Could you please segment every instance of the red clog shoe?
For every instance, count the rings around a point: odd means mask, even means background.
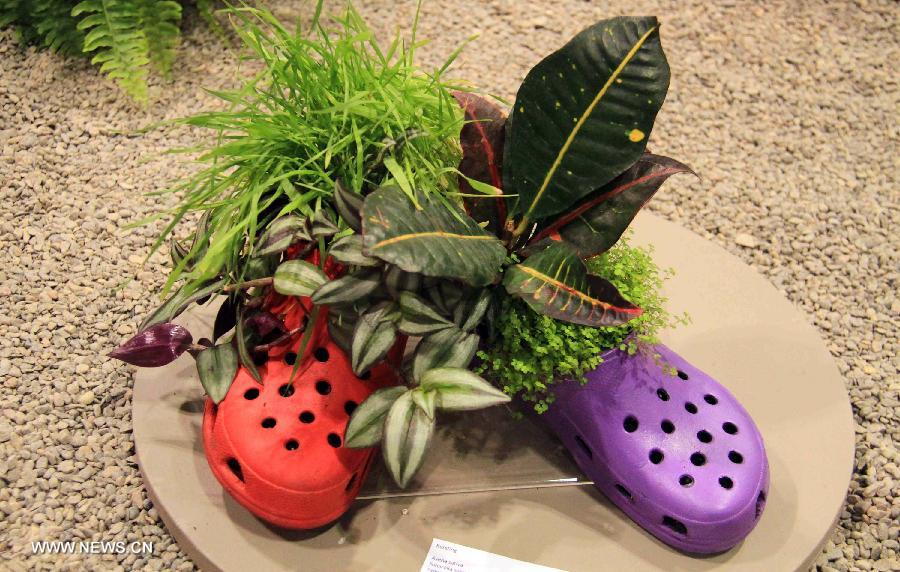
[[[342,440],[351,412],[375,390],[399,383],[394,369],[402,358],[403,342],[396,344],[387,361],[373,367],[363,380],[354,374],[347,356],[330,338],[327,327],[327,309],[323,307],[309,342],[307,363],[299,369],[292,384],[288,385],[300,340],[269,350],[267,363],[258,367],[263,383],[257,383],[242,366],[226,396],[217,406],[208,398],[206,402],[203,425],[204,447],[209,466],[224,489],[253,514],[270,523],[290,529],[312,529],[332,522],[345,512],[357,495],[377,452],[376,448],[350,449],[343,446]],[[283,317],[287,330],[299,326],[311,308],[309,299],[273,295],[266,301],[266,310]]]

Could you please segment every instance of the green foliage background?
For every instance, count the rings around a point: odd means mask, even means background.
[[[147,80],[151,67],[164,76],[169,75],[179,41],[182,4],[173,0],[85,0],[78,2],[67,0],[0,0],[0,28],[14,26],[23,42],[38,45],[64,55],[75,56],[90,56],[92,62],[139,102],[147,102]],[[198,7],[208,21],[213,17],[210,0],[196,2]]]
[[[559,321],[536,312],[520,299],[508,298],[503,301],[496,328],[499,335],[491,347],[478,353],[483,362],[478,371],[502,387],[508,395],[518,395],[526,401],[533,402],[536,412],[545,412],[553,400],[552,385],[560,379],[578,379],[585,381],[584,375],[602,363],[601,353],[617,347],[633,354],[645,346],[659,342],[658,334],[661,330],[686,322],[687,317],[671,315],[665,308],[665,300],[660,291],[664,281],[673,271],[660,269],[652,259],[652,247],[632,247],[626,234],[610,251],[587,261],[591,271],[613,283],[626,299],[642,308],[643,314],[621,326],[596,328]]]

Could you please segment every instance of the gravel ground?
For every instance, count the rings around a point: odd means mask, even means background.
[[[511,99],[522,76],[544,54],[596,18],[623,13],[657,13],[665,23],[663,36],[674,79],[650,146],[689,163],[704,177],[703,184],[674,179],[652,204],[652,210],[719,243],[764,274],[817,325],[847,382],[857,424],[856,468],[840,522],[816,564],[821,571],[900,570],[900,470],[898,466],[898,297],[898,131],[900,43],[896,32],[900,11],[894,2],[859,1],[840,5],[817,1],[787,2],[614,1],[599,6],[577,0],[515,0],[469,3],[429,0],[422,11],[422,34],[436,40],[421,52],[425,64],[434,65],[473,32],[481,36],[462,56],[456,73]],[[6,205],[0,215],[0,382],[0,569],[192,569],[193,564],[171,539],[146,496],[136,466],[130,431],[131,377],[127,368],[101,356],[135,330],[136,318],[154,305],[150,292],[160,283],[165,261],[161,256],[140,267],[157,226],[126,234],[119,227],[151,213],[159,204],[143,195],[191,168],[158,154],[168,147],[190,144],[196,134],[168,129],[137,135],[135,129],[159,119],[209,109],[215,102],[199,88],[231,85],[239,72],[234,53],[194,18],[189,18],[173,82],[154,85],[155,105],[138,110],[89,65],[19,48],[10,33],[0,34],[0,199]],[[31,556],[28,540],[153,540],[155,556]],[[366,0],[360,9],[382,35],[411,20],[413,4]],[[301,13],[301,5],[277,5],[282,14]],[[137,279],[119,288],[127,275]]]

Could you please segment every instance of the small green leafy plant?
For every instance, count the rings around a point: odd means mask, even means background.
[[[355,374],[361,377],[407,339],[413,341],[397,371],[402,384],[375,392],[354,411],[343,438],[347,447],[369,447],[381,443],[386,464],[399,486],[407,486],[424,459],[441,410],[471,410],[507,402],[514,393],[546,405],[551,378],[582,374],[604,349],[654,340],[657,329],[670,321],[657,294],[660,276],[646,252],[616,244],[636,214],[669,176],[691,170],[679,161],[645,152],[646,142],[668,87],[669,73],[655,18],[613,18],[590,26],[531,70],[520,87],[510,118],[492,102],[473,93],[451,92],[438,73],[424,75],[412,66],[412,49],[397,41],[382,53],[352,10],[334,35],[315,23],[313,38],[287,31],[266,12],[248,11],[240,35],[266,64],[259,77],[239,91],[223,95],[236,109],[186,121],[222,131],[222,141],[204,156],[210,167],[180,188],[186,192],[167,233],[187,211],[205,212],[191,244],[170,243],[175,267],[169,282],[183,284],[114,355],[139,365],[167,363],[186,350],[196,354],[201,381],[214,402],[223,399],[239,366],[258,379],[253,353],[302,335],[293,372],[304,365],[312,327],[282,328],[264,306],[271,293],[308,299],[311,325],[326,311],[329,337],[345,351]],[[227,294],[211,339],[197,343],[170,320],[192,303],[218,293]],[[584,337],[557,365],[532,360],[512,379],[497,379],[526,362],[519,355],[561,337]],[[475,372],[471,365],[480,346],[484,362]]]
[[[686,317],[670,315],[665,308],[665,299],[660,293],[660,289],[669,272],[659,269],[652,260],[650,247],[631,247],[624,236],[613,248],[600,256],[586,261],[590,270],[613,283],[624,297],[643,310],[641,315],[624,324],[604,327],[593,327],[559,321],[534,311],[520,299],[507,299],[502,302],[496,324],[497,334],[494,343],[485,346],[478,354],[481,362],[476,371],[501,385],[504,392],[534,403],[534,409],[542,414],[553,401],[552,385],[562,379],[584,379],[584,374],[594,369],[603,361],[602,353],[615,348],[634,354],[642,347],[659,343],[658,333],[662,330],[684,322]]]
[[[180,37],[179,25],[182,17],[182,4],[173,0],[85,0],[78,2],[67,0],[0,0],[0,28],[15,26],[23,42],[36,44],[61,54],[71,56],[91,56],[92,63],[100,66],[100,70],[116,81],[134,99],[144,104],[147,100],[147,80],[150,66],[165,77],[169,75]],[[211,2],[196,3],[206,19],[213,19]]]

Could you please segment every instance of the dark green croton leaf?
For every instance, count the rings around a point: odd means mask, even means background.
[[[664,182],[673,174],[694,172],[687,166],[673,159],[647,153],[621,175],[595,193],[591,195],[580,204],[540,230],[529,242],[532,248],[548,244],[550,240],[560,238],[574,246],[583,259],[603,253],[615,244],[640,210],[652,197]]]
[[[508,124],[504,161],[504,192],[519,194],[516,212],[523,215],[522,225],[567,210],[577,201],[609,182],[632,164],[643,153],[656,116],[663,102],[669,83],[669,68],[661,46],[656,17],[621,17],[601,21],[585,29],[559,50],[538,63],[528,74],[520,87]]]
[[[367,196],[362,211],[364,251],[366,255],[377,257],[406,271],[430,276],[455,278],[476,286],[487,285],[496,279],[507,250],[498,239],[482,229],[466,214],[420,193],[418,209],[400,189],[393,187],[383,187]]]
[[[525,300],[535,311],[563,321],[597,327],[618,325],[638,316],[641,310],[623,298],[614,285],[601,277],[589,274],[586,266],[573,247],[563,242],[553,242],[550,246],[507,270],[504,285],[509,293]]]
[[[500,235],[507,215],[506,198],[491,198],[476,191],[465,177],[488,184],[502,190],[502,163],[505,132],[506,114],[493,102],[477,94],[462,92],[454,92],[454,97],[463,109],[466,122],[460,131],[460,141],[463,152],[463,156],[458,169],[464,176],[459,177],[460,192],[479,196],[464,197],[463,201],[467,212],[478,223],[487,223],[487,229],[494,235]]]

